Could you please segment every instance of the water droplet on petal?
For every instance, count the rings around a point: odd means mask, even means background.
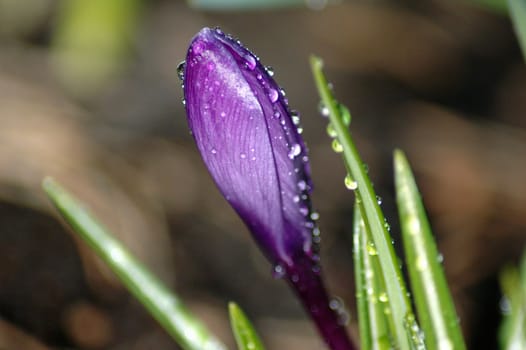
[[[223,31],[218,27],[217,27],[213,30],[215,30],[216,34],[223,35]]]
[[[299,208],[300,213],[304,216],[307,216],[309,212],[309,211],[308,207],[305,207],[303,206]]]
[[[313,211],[310,216],[311,220],[315,221],[319,219],[319,213],[318,213],[314,211]]]
[[[336,298],[334,298],[330,300],[329,305],[330,309],[335,310],[337,310],[341,308],[342,304],[340,300]]]
[[[246,158],[246,154],[245,153],[241,153],[240,156],[241,159],[245,159]]]
[[[217,154],[217,150],[214,148],[212,148],[211,151],[212,154]]]
[[[266,66],[265,69],[268,75],[271,77],[274,75],[274,71],[272,67],[270,66]]]
[[[288,154],[289,159],[293,159],[301,153],[301,146],[298,144],[294,144],[290,150]]]
[[[285,268],[282,265],[278,264],[274,266],[272,273],[273,278],[278,279],[282,278],[285,276],[286,272]]]
[[[184,79],[184,76],[186,64],[186,61],[183,61],[179,63],[177,67],[177,73],[178,77],[181,81],[181,83]]]
[[[248,54],[244,56],[245,62],[246,65],[249,70],[254,70],[256,66],[256,59],[250,54]]]
[[[300,191],[302,191],[306,190],[307,186],[306,182],[304,180],[300,180],[297,184],[298,187]]]
[[[298,126],[300,123],[300,119],[299,115],[295,114],[291,114],[291,118],[294,125]]]
[[[279,94],[277,90],[273,89],[269,89],[268,96],[271,102],[273,103],[277,101],[279,97]]]

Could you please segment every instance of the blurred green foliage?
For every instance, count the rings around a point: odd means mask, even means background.
[[[142,0],[64,0],[60,6],[53,34],[52,53],[54,60],[54,66],[64,86],[72,93],[78,97],[88,97],[102,87],[125,67],[127,58],[133,47],[142,6]]]

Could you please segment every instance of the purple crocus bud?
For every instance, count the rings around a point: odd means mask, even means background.
[[[317,247],[319,232],[315,224],[316,214],[312,212],[309,194],[312,188],[307,150],[298,130],[299,116],[290,110],[284,93],[272,78],[273,72],[261,65],[257,57],[235,40],[218,29],[203,28],[193,39],[187,54],[186,65],[179,69],[183,79],[185,104],[189,126],[205,163],[220,191],[246,224],[260,247],[274,266],[275,276],[287,278],[316,323],[324,338],[332,349],[345,350],[353,348],[339,319],[338,313],[333,310],[319,274]]]

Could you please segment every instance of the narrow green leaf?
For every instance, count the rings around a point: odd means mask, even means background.
[[[526,0],[508,0],[508,6],[509,14],[513,24],[515,32],[519,42],[523,55],[525,62],[526,60]]]
[[[412,173],[408,162],[402,151],[396,150],[394,154],[395,184],[397,196],[397,200],[405,254],[418,316],[425,335],[425,342],[428,349],[433,350],[452,349],[461,350],[466,348],[451,295],[449,291],[443,268],[440,263],[441,257],[438,252],[424,208]]]
[[[381,287],[383,281],[381,268],[378,260],[378,256],[374,250],[370,250],[368,244],[371,239],[362,216],[358,203],[355,203],[354,216],[353,242],[354,246],[353,251],[355,268],[356,294],[358,310],[361,349],[384,350],[392,349],[393,347],[390,341],[391,335],[389,331],[388,324],[393,322],[385,289]]]
[[[181,347],[187,350],[225,350],[226,348],[217,338],[210,333],[202,323],[189,313],[177,296],[170,292],[166,286],[158,279],[113,237],[111,233],[105,228],[85,209],[81,203],[50,177],[43,180],[43,189],[66,221],[70,224],[76,233],[85,241],[112,270],[129,290],[144,306],[175,340]]]
[[[239,350],[264,350],[263,345],[254,328],[244,313],[238,305],[234,302],[230,302],[228,306],[229,310],[231,326],[236,340],[237,345]]]
[[[402,349],[410,349],[416,346],[412,343],[417,340],[413,336],[413,330],[417,328],[408,296],[407,291],[394,250],[386,221],[377,201],[377,197],[346,125],[341,114],[339,104],[332,94],[322,70],[323,65],[320,58],[312,56],[310,62],[317,88],[323,104],[323,108],[327,110],[331,127],[330,134],[335,134],[339,146],[337,150],[342,152],[349,175],[345,179],[345,184],[347,188],[355,190],[356,197],[364,214],[363,218],[366,225],[370,228],[375,250],[377,250],[392,314],[395,321],[395,327],[394,342]]]
[[[500,282],[503,295],[502,305],[503,317],[499,331],[499,339],[502,350],[513,350],[526,349],[526,251],[523,255],[520,267],[506,267],[500,274]]]

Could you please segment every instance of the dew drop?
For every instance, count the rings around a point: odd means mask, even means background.
[[[350,190],[356,190],[358,186],[358,183],[352,179],[350,175],[348,174],[347,174],[344,180],[345,187]]]
[[[211,151],[212,154],[217,154],[217,150],[214,148],[212,148]]]
[[[383,292],[379,294],[378,299],[381,302],[385,303],[389,300],[388,299],[387,293]]]
[[[322,116],[328,118],[330,114],[330,110],[329,109],[322,100],[319,104],[318,106],[319,112]]]
[[[246,65],[249,70],[254,70],[256,66],[256,59],[250,54],[248,54],[244,56],[245,62]]]
[[[318,220],[320,215],[317,212],[313,211],[310,216],[310,218],[314,221]]]
[[[294,144],[290,150],[288,154],[289,159],[293,159],[298,156],[301,152],[301,146],[298,144]]]
[[[374,256],[378,254],[377,250],[374,243],[370,241],[367,243],[367,247],[366,249],[369,255]]]
[[[225,112],[221,112],[220,115],[220,116],[224,118],[226,115],[226,113]]]
[[[292,275],[291,278],[291,279],[293,283],[297,283],[299,280],[300,279],[298,274],[296,273]]]
[[[439,263],[443,263],[444,259],[444,257],[440,252],[437,256],[437,262]]]
[[[217,26],[214,30],[216,34],[223,35],[223,31],[218,27]]]
[[[329,123],[326,130],[328,135],[332,138],[336,138],[338,136],[336,131],[332,123]]]
[[[278,264],[274,266],[272,273],[273,278],[278,279],[280,279],[284,277],[286,273],[286,272],[285,268],[282,265]]]
[[[349,126],[351,121],[351,116],[350,112],[347,107],[341,104],[338,104],[338,108],[341,116],[342,122],[347,126]]]
[[[300,123],[300,118],[298,114],[296,113],[291,112],[291,118],[294,125],[298,126]]]
[[[303,206],[299,208],[299,210],[301,214],[301,215],[306,216],[309,214],[309,209],[307,207]]]
[[[298,203],[300,201],[300,197],[297,195],[296,194],[293,198],[293,202]]]
[[[339,310],[342,306],[342,304],[340,300],[336,298],[334,298],[330,300],[329,304],[329,308],[333,310]]]
[[[306,182],[304,180],[300,180],[297,184],[298,188],[302,191],[306,190],[307,186]]]
[[[376,198],[378,205],[381,205],[382,203],[382,198],[380,196],[376,196]]]
[[[184,76],[186,64],[186,61],[183,61],[179,63],[177,67],[177,75],[181,82],[184,80]]]
[[[265,69],[268,75],[271,77],[274,75],[274,69],[270,66],[266,66]]]
[[[280,118],[281,115],[280,112],[276,111],[274,114],[275,119],[276,118]]]
[[[337,153],[342,153],[343,151],[343,147],[341,143],[336,139],[333,139],[331,146],[332,146],[333,151],[335,151]]]
[[[277,90],[273,89],[269,89],[268,96],[269,97],[271,102],[273,103],[277,101],[279,97],[279,94]]]
[[[241,153],[240,156],[241,159],[245,159],[246,158],[246,154],[245,153]]]

